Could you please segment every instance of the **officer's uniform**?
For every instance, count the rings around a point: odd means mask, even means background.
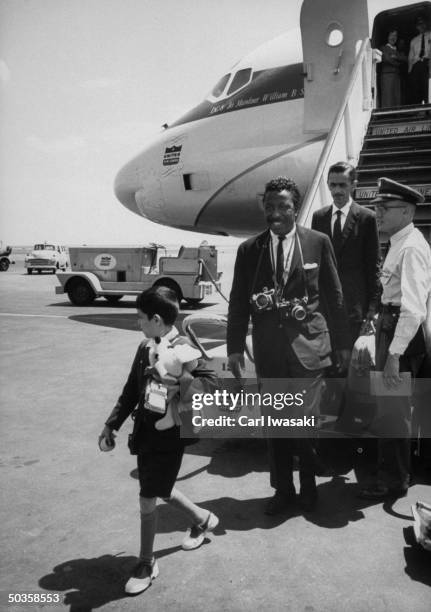
[[[400,372],[409,372],[414,379],[426,355],[424,326],[427,318],[427,302],[431,292],[431,249],[420,231],[411,223],[391,236],[389,250],[383,264],[381,278],[382,286],[381,303],[376,328],[376,371],[383,371],[388,355],[400,355]],[[379,443],[379,482],[382,489],[386,488],[389,493],[405,493],[408,489],[410,465],[411,399],[406,396],[377,396],[378,412],[376,430],[381,436]],[[383,178],[379,180],[379,193],[373,203],[377,204],[397,200],[415,205],[424,201],[423,196],[416,190],[391,180]]]

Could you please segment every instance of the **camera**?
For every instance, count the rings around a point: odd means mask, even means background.
[[[274,289],[269,289],[265,286],[262,291],[252,295],[251,300],[250,299],[254,313],[260,313],[270,311],[278,310],[284,319],[293,319],[299,321],[303,321],[307,316],[307,305],[308,301],[307,297],[299,298],[294,298],[291,300],[278,300]]]
[[[251,302],[254,312],[259,312],[271,311],[277,309],[277,306],[275,296],[275,289],[268,290],[265,286],[262,291],[258,293],[252,295]]]
[[[307,298],[294,298],[291,300],[283,301],[278,304],[278,308],[281,312],[283,317],[287,319],[294,319],[298,321],[303,321],[307,316]]]

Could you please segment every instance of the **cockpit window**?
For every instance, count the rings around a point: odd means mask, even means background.
[[[227,92],[227,95],[231,95],[242,87],[249,82],[251,75],[252,70],[250,68],[244,69],[238,71],[235,75],[233,79]]]
[[[231,75],[229,72],[228,74],[224,75],[217,83],[211,92],[211,95],[217,98],[218,97],[222,94],[229,79]]]

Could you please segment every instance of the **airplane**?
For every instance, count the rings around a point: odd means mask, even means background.
[[[301,27],[292,30],[260,46],[241,60],[222,76],[202,102],[170,125],[165,125],[158,138],[124,166],[117,174],[114,186],[116,197],[129,210],[154,222],[180,229],[212,234],[246,237],[262,231],[265,225],[261,205],[263,186],[271,178],[281,175],[293,177],[303,194],[309,188],[337,111],[349,85],[361,41],[371,37],[371,50],[385,44],[388,27],[397,27],[401,38],[408,42],[415,34],[414,19],[420,13],[431,17],[431,2],[397,4],[392,0],[369,2],[365,0],[304,0],[301,10]],[[377,106],[376,58],[369,60],[372,71],[365,79],[364,103],[369,112]],[[347,142],[347,150],[340,151],[339,158],[357,162],[360,149]],[[344,140],[361,141],[362,135],[353,116],[353,125]]]

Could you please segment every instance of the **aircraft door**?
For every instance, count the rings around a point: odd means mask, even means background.
[[[369,36],[367,0],[303,0],[300,19],[303,51],[304,71],[304,132],[328,132],[345,93],[354,63],[358,47],[357,42]]]

